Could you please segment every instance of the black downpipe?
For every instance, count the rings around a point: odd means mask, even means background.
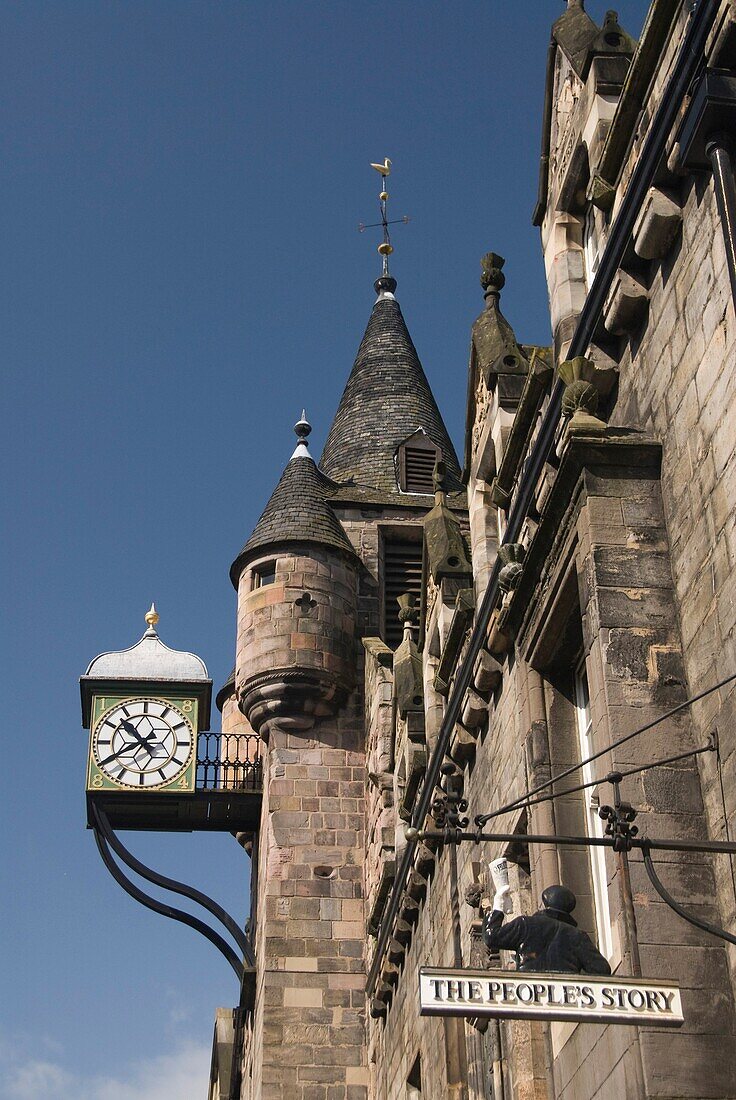
[[[723,236],[731,286],[733,304],[736,309],[736,185],[734,181],[733,165],[731,157],[732,149],[732,141],[728,135],[720,134],[713,137],[706,145],[706,153],[711,161],[717,205]]]
[[[632,234],[638,212],[666,151],[667,143],[681,105],[697,73],[704,65],[704,52],[708,36],[716,16],[720,0],[700,0],[694,12],[661,102],[651,122],[649,131],[614,223],[595,278],[582,309],[568,354],[570,358],[584,354],[593,337],[607,294]],[[412,816],[412,827],[421,829],[430,807],[441,766],[471,680],[473,668],[485,639],[492,612],[498,600],[499,559],[494,564],[470,639],[467,654],[459,669],[438,736],[436,748],[429,762],[419,802]],[[553,443],[559,421],[563,384],[558,380],[553,389],[545,417],[528,462],[526,473],[510,515],[504,543],[515,542],[532,503],[536,486]],[[396,876],[386,912],[380,927],[372,964],[367,979],[367,995],[373,996],[417,841],[414,837],[408,841]]]
[[[548,47],[545,82],[545,95],[543,111],[542,143],[540,157],[538,192],[537,200],[532,217],[532,224],[537,227],[541,226],[544,219],[547,201],[549,177],[549,165],[551,134],[551,123],[553,100],[553,83],[557,46],[553,36]]]

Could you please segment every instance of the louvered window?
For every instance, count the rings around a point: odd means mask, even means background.
[[[396,648],[402,640],[403,628],[398,618],[399,608],[397,601],[398,597],[410,591],[420,600],[422,569],[422,542],[390,537],[385,537],[383,545],[383,639],[392,648]]]
[[[430,494],[434,493],[433,473],[436,460],[440,457],[439,449],[422,433],[417,433],[401,446],[399,450],[399,467],[400,487],[403,492],[412,493]]]

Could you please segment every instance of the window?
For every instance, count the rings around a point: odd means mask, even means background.
[[[496,511],[498,542],[499,545],[503,543],[505,533],[507,525],[506,518],[506,514],[503,509],[499,507]]]
[[[593,890],[598,947],[602,954],[610,960],[613,953],[612,934],[605,852],[605,847],[590,847],[590,865]],[[592,740],[592,727],[588,681],[584,660],[575,671],[574,684],[578,734],[581,759],[585,760],[595,751]],[[598,814],[599,798],[595,786],[582,791],[584,801],[586,830],[588,837],[604,837],[604,825]],[[583,763],[581,768],[582,782],[589,783],[594,778],[592,765]]]
[[[600,258],[600,245],[599,234],[596,219],[596,209],[590,204],[585,214],[583,234],[583,245],[587,286],[590,288],[598,269]]]
[[[271,584],[275,583],[276,577],[276,561],[262,563],[255,567],[253,573],[252,590]]]
[[[399,485],[402,492],[430,495],[434,493],[433,473],[436,461],[442,456],[439,449],[427,436],[421,428],[401,444],[398,450],[398,463]]]
[[[420,599],[422,571],[422,543],[418,540],[410,540],[405,536],[385,536],[383,542],[383,640],[392,648],[396,648],[402,640],[403,628],[398,618],[399,606],[397,602],[398,597],[409,591]]]

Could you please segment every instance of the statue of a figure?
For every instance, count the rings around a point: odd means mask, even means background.
[[[521,916],[504,925],[504,916],[508,909],[510,890],[506,860],[497,860],[490,864],[495,890],[492,909],[486,911],[483,921],[483,937],[488,948],[493,951],[514,950],[517,955],[517,970],[527,972],[585,973],[603,975],[611,974],[610,965],[586,933],[579,929],[571,914],[576,904],[576,895],[564,885],[553,885],[544,890],[542,897],[543,909],[529,917]]]

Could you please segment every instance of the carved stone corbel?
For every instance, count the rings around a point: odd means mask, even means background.
[[[636,330],[641,322],[648,306],[649,294],[648,290],[638,277],[619,268],[614,278],[604,309],[603,316],[605,328],[614,335],[627,335]]]
[[[478,655],[473,674],[473,685],[477,692],[484,694],[494,693],[502,680],[502,666],[499,661],[483,648]]]
[[[562,398],[562,417],[569,422],[565,431],[573,434],[580,433],[603,433],[606,428],[605,422],[597,416],[600,398],[608,395],[615,381],[616,370],[611,367],[598,365],[595,361],[584,356],[579,356],[558,365],[557,372],[565,386]]]
[[[633,231],[634,248],[637,255],[644,260],[658,260],[665,256],[672,244],[682,221],[682,211],[679,205],[669,193],[656,187],[651,187],[645,199]]]
[[[502,592],[509,593],[517,587],[523,570],[523,564],[525,553],[523,545],[515,543],[507,543],[499,546],[498,556],[503,564],[498,576],[498,584]]]

